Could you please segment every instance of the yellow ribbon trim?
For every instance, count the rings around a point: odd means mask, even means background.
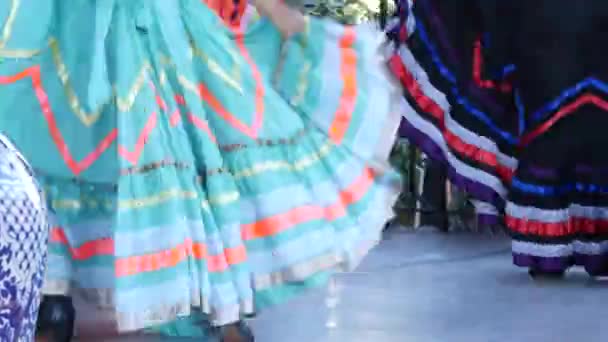
[[[327,141],[320,149],[291,163],[286,161],[269,161],[257,163],[251,167],[232,174],[236,180],[256,176],[266,172],[289,171],[301,171],[311,166],[320,161],[323,157],[327,156],[335,145],[331,141]],[[151,196],[119,201],[118,206],[119,210],[141,209],[160,204],[178,198],[190,200],[197,200],[199,197],[196,191],[185,191],[177,189],[170,189]],[[112,202],[108,201],[101,203],[98,201],[90,199],[84,199],[82,200],[57,200],[52,202],[53,208],[58,209],[79,210],[83,207],[94,208],[100,207],[103,203],[107,208],[112,208]],[[209,210],[211,205],[228,205],[237,202],[240,198],[240,194],[234,191],[230,191],[225,193],[217,195],[201,201],[201,207],[205,210]]]
[[[63,88],[70,108],[83,125],[89,127],[95,124],[100,118],[104,108],[114,102],[119,112],[129,112],[133,106],[137,97],[143,88],[149,74],[153,70],[150,61],[145,59],[125,98],[119,96],[115,85],[112,86],[112,95],[90,112],[84,109],[70,79],[70,75],[67,65],[63,59],[59,43],[56,38],[52,37],[48,40],[56,71]],[[238,63],[238,57],[234,51],[228,50],[234,64],[232,71],[228,72],[215,60],[196,47],[191,40],[190,44],[191,56],[199,58],[208,66],[209,70],[229,86],[242,94],[244,92],[240,84],[241,75]],[[0,38],[0,57],[9,58],[30,58],[39,54],[41,50],[17,50],[5,48],[12,36],[14,26],[20,5],[20,0],[10,0],[11,4],[8,16],[2,27]],[[164,70],[159,70],[159,77],[161,85],[166,82],[166,74]],[[172,62],[165,56],[160,57],[161,64],[174,66]]]
[[[30,58],[40,53],[40,50],[8,49],[5,48],[11,38],[14,25],[20,5],[20,0],[11,0],[11,5],[9,10],[9,14],[2,28],[2,32],[0,38],[0,57],[7,58]]]

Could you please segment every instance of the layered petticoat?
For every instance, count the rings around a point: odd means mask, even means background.
[[[386,162],[401,115],[400,95],[386,71],[381,54],[382,34],[368,26],[344,27],[327,20],[308,19],[306,31],[283,43],[275,26],[263,19],[252,23],[245,32],[227,24],[199,0],[166,0],[60,1],[11,0],[0,3],[0,23],[5,24],[0,45],[0,128],[14,140],[33,165],[45,187],[58,224],[52,230],[45,294],[72,294],[77,304],[79,331],[133,331],[156,326],[193,313],[206,313],[214,324],[226,324],[266,306],[283,301],[309,288],[321,285],[333,271],[353,268],[377,241],[398,190],[398,177],[387,169]]]
[[[479,216],[484,223],[497,223],[503,217],[513,237],[514,264],[549,271],[561,271],[574,264],[584,265],[591,274],[605,273],[608,264],[606,225],[608,198],[604,188],[608,183],[603,170],[608,164],[608,154],[599,147],[608,142],[603,128],[606,118],[600,57],[605,49],[593,45],[604,34],[591,24],[600,21],[606,13],[605,5],[597,2],[583,6],[562,1],[528,5],[524,2],[415,0],[400,2],[400,16],[390,33],[397,45],[390,65],[404,87],[408,106],[400,132],[431,157],[444,163],[453,182],[474,196]],[[575,21],[568,15],[568,11],[582,13]],[[583,43],[576,43],[577,37],[586,37]],[[557,29],[560,20],[569,24]]]

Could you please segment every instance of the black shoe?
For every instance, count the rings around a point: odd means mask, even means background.
[[[66,296],[44,296],[41,303],[38,316],[37,327],[37,335],[49,337],[49,342],[70,342],[73,338],[75,315],[75,310],[71,298]]]
[[[559,280],[563,279],[565,275],[566,271],[543,271],[536,269],[529,269],[528,274],[534,279]]]
[[[603,281],[608,280],[608,271],[606,268],[602,268],[602,269],[590,271],[589,269],[588,272],[588,273],[591,278],[595,280],[599,280]]]
[[[225,342],[225,338],[226,330],[230,328],[236,328],[239,333],[241,338],[240,342],[256,342],[252,331],[246,323],[240,320],[240,322],[225,326],[220,328],[220,342]]]

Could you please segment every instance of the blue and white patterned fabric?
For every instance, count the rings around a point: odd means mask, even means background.
[[[23,342],[34,341],[36,321],[40,299],[40,289],[42,284],[46,255],[48,235],[47,210],[39,187],[34,179],[32,170],[14,146],[4,136],[0,135],[0,342],[16,341]]]

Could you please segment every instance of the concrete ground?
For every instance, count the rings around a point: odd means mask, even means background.
[[[319,291],[262,314],[251,322],[258,342],[509,342],[573,342],[608,342],[608,326],[605,322],[608,312],[608,284],[591,280],[582,272],[573,269],[562,282],[536,282],[531,280],[525,271],[511,266],[509,240],[504,237],[467,233],[444,234],[428,232],[413,233],[402,229],[387,234],[385,241],[368,257],[357,272],[337,276],[336,299],[328,298],[328,290]]]
[[[416,233],[402,231],[388,234],[386,241],[369,256],[357,273],[343,275],[338,278],[339,302],[334,310],[327,309],[326,293],[316,293],[264,314],[252,323],[259,342],[491,342],[514,341],[521,342],[563,341],[608,342],[608,325],[603,322],[608,312],[608,284],[592,281],[583,273],[573,269],[562,282],[533,282],[526,271],[511,266],[508,240],[504,237],[465,233],[445,234],[424,232]]]

